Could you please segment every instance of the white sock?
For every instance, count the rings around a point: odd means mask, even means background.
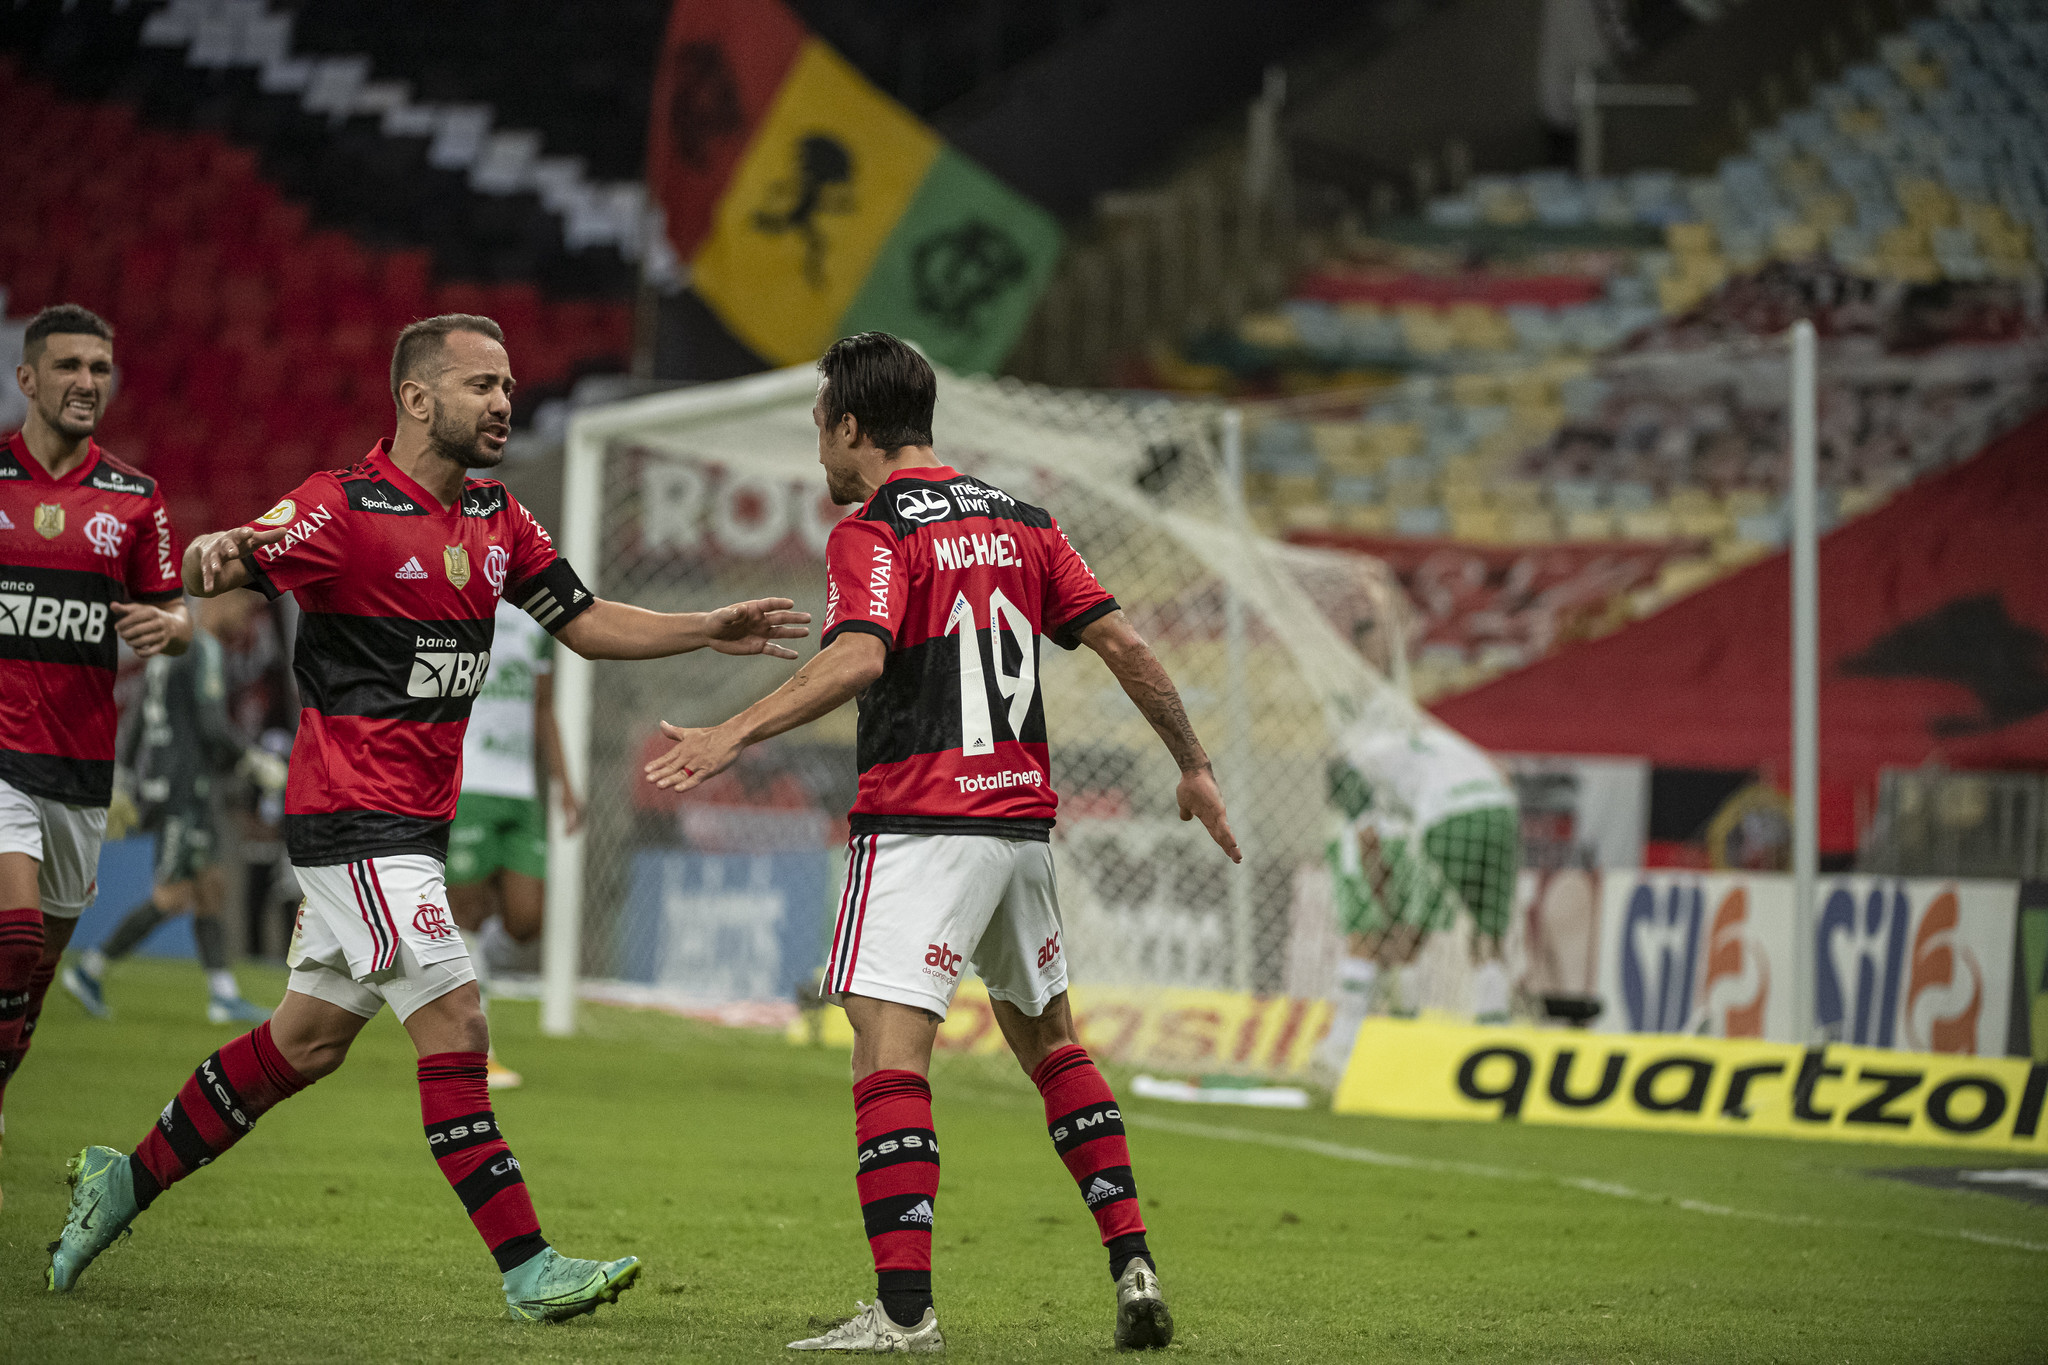
[[[1378,972],[1378,964],[1370,959],[1346,957],[1339,964],[1330,1025],[1322,1049],[1324,1058],[1333,1069],[1341,1070],[1348,1061],[1360,1027],[1370,1011]]]
[[[89,949],[81,955],[80,967],[84,974],[97,981],[103,977],[108,965],[108,960],[98,948]]]
[[[238,984],[231,970],[225,969],[207,971],[207,980],[210,992],[216,998],[232,1000],[240,997]]]
[[[469,955],[479,992],[480,1003],[487,1017],[490,994],[490,979],[482,931],[457,930]]]
[[[1508,977],[1503,962],[1489,959],[1480,963],[1473,973],[1471,990],[1475,1015],[1482,1020],[1503,1018],[1508,1014],[1510,994]]]

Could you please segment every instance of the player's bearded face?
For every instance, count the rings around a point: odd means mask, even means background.
[[[112,379],[112,349],[106,341],[92,335],[59,333],[46,338],[46,348],[33,367],[33,403],[44,422],[67,439],[78,440],[92,434],[106,406]]]
[[[503,460],[503,443],[509,433],[508,423],[487,408],[478,408],[465,412],[459,408],[453,409],[436,395],[428,434],[430,443],[442,455],[466,468],[492,468]]]

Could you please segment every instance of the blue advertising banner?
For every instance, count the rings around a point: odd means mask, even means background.
[[[703,1003],[784,1000],[824,962],[831,872],[827,851],[819,849],[750,854],[648,850],[634,855],[615,972],[619,979],[660,986]]]

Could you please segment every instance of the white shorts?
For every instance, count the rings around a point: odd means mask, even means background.
[[[106,808],[75,806],[25,793],[0,779],[0,853],[21,852],[39,861],[39,894],[42,913],[55,918],[77,918],[97,897],[97,867],[107,816]]]
[[[824,983],[826,1000],[840,1004],[848,994],[924,1008],[943,1020],[966,965],[983,978],[990,995],[1035,1018],[1068,985],[1050,843],[979,835],[855,835]]]
[[[387,1002],[402,1023],[420,1007],[475,979],[473,967],[449,912],[442,861],[426,855],[404,853],[330,866],[292,868],[304,893],[287,956],[290,990],[318,998],[369,1019]]]

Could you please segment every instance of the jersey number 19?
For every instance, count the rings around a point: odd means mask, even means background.
[[[1008,721],[1012,738],[1020,738],[1036,688],[1033,627],[1023,613],[998,588],[990,596],[987,614],[997,690],[1008,703]],[[959,592],[949,616],[945,631],[958,637],[962,756],[993,754],[994,738],[978,635],[976,615],[964,592]],[[1003,631],[1007,630],[1018,647],[1018,672],[1013,675],[1004,670]]]

